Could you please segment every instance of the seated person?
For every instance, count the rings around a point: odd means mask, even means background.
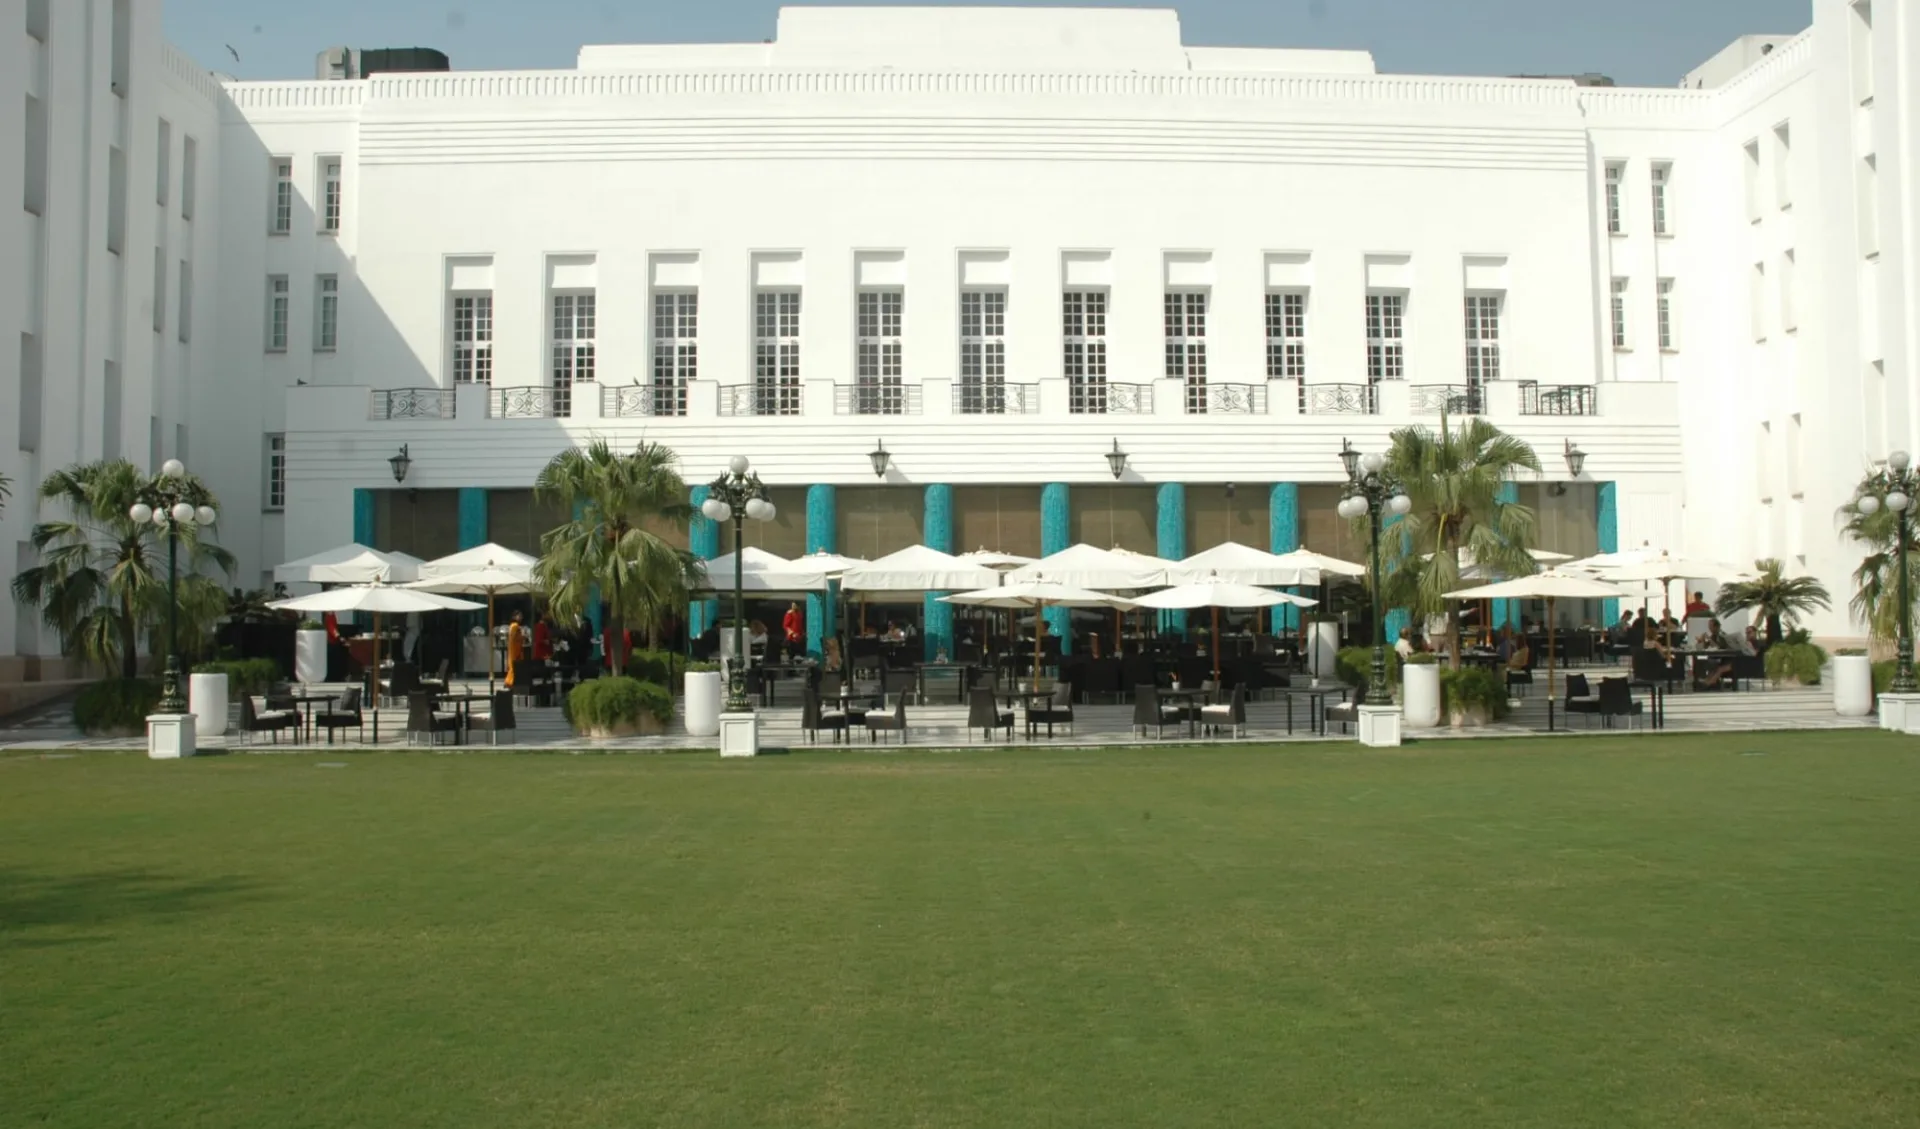
[[[1755,626],[1749,625],[1742,636],[1736,642],[1736,647],[1745,654],[1755,656],[1764,655],[1767,645],[1766,641],[1759,635],[1758,630]]]
[[[765,623],[756,619],[749,622],[748,631],[748,643],[750,647],[759,647],[764,648],[768,640],[768,632]]]
[[[1395,645],[1395,651],[1403,661],[1415,654],[1415,648],[1411,638],[1411,629],[1402,629]]]
[[[1608,642],[1614,645],[1627,645],[1634,623],[1634,617],[1632,611],[1624,611],[1622,615],[1620,621],[1608,631]]]
[[[1528,669],[1531,661],[1530,647],[1523,637],[1512,642],[1511,648],[1505,660],[1505,668],[1510,671],[1524,671]]]
[[[1685,618],[1691,618],[1711,616],[1712,610],[1705,600],[1703,592],[1697,591],[1692,594],[1691,600],[1685,605]]]
[[[1733,663],[1729,657],[1703,660],[1712,668],[1703,676],[1696,669],[1696,680],[1702,688],[1718,688],[1724,679],[1733,673]],[[1708,629],[1699,636],[1695,643],[1696,649],[1703,651],[1732,651],[1732,645],[1723,632],[1718,619],[1710,619]]]
[[[1509,661],[1515,652],[1516,646],[1515,636],[1510,626],[1504,626],[1500,629],[1497,640],[1496,649],[1499,658],[1503,663]]]
[[[1734,648],[1723,631],[1720,622],[1717,618],[1709,619],[1707,630],[1697,637],[1694,644],[1697,650],[1730,650]]]

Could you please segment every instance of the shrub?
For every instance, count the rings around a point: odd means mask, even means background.
[[[634,650],[629,657],[625,670],[627,676],[646,682],[669,687],[673,685],[674,676],[681,670],[684,664],[670,651]]]
[[[303,618],[298,622],[297,629],[302,631],[311,630],[323,630],[324,626],[321,621],[310,618]]]
[[[1491,721],[1507,717],[1510,711],[1508,692],[1502,676],[1493,671],[1477,667],[1466,667],[1459,670],[1444,670],[1441,674],[1441,691],[1443,707],[1449,714],[1475,708],[1483,710]]]
[[[208,662],[196,665],[191,672],[198,674],[224,674],[228,676],[230,694],[264,695],[280,677],[279,665],[270,659],[247,659],[243,660]]]
[[[1805,685],[1819,685],[1821,677],[1821,671],[1827,660],[1827,653],[1815,643],[1801,641],[1777,644],[1767,650],[1764,661],[1767,678],[1776,682],[1794,679]]]
[[[689,661],[684,666],[683,671],[687,673],[698,672],[719,672],[722,668],[720,663],[711,661]]]
[[[1404,660],[1406,665],[1437,665],[1439,660],[1438,655],[1432,652],[1416,652]]]
[[[636,729],[647,715],[663,725],[672,717],[673,703],[671,694],[661,685],[624,676],[591,679],[574,688],[563,701],[563,714],[575,729],[611,730],[624,727]]]
[[[1365,690],[1371,679],[1372,647],[1349,647],[1338,651],[1336,658],[1336,675],[1340,680],[1357,689]],[[1389,685],[1397,684],[1399,680],[1399,655],[1389,646],[1385,650],[1386,674]]]
[[[1873,690],[1876,695],[1890,692],[1895,674],[1897,665],[1896,660],[1886,660],[1872,664],[1872,680]]]
[[[1833,653],[1837,656],[1856,657],[1864,656],[1868,653],[1865,648],[1840,648]]]
[[[109,679],[89,684],[78,693],[73,706],[74,723],[83,733],[92,736],[144,732],[146,717],[156,711],[161,695],[160,681],[149,679]]]

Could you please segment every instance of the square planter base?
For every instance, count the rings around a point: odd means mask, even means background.
[[[1912,734],[1920,734],[1920,694],[1898,694],[1889,693],[1880,695],[1878,700],[1881,729]]]
[[[722,713],[719,717],[720,752],[722,757],[752,757],[757,755],[758,749],[757,713]]]
[[[1358,740],[1361,745],[1369,747],[1398,747],[1401,743],[1402,712],[1399,706],[1373,706],[1363,705],[1358,708]]]
[[[150,759],[181,759],[194,756],[196,751],[196,718],[193,713],[149,715],[147,719],[148,733],[148,751]]]

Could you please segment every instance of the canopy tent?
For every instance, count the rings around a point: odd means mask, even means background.
[[[536,589],[531,575],[537,559],[493,543],[486,544],[428,562],[420,566],[421,579],[410,584],[409,588],[434,592],[482,595],[486,596],[488,688],[491,694],[494,685],[493,642],[495,627],[495,599],[498,595],[530,593]]]
[[[1043,580],[1052,584],[1094,589],[1119,589],[1138,590],[1165,587],[1169,582],[1167,574],[1169,562],[1119,550],[1101,549],[1085,543],[1080,543],[1009,572],[1006,580],[1009,584]]]
[[[841,578],[842,585],[849,592],[900,592],[967,591],[995,587],[1000,583],[1000,573],[991,568],[966,562],[957,557],[923,545],[916,545],[895,552],[847,571]]]
[[[749,545],[739,552],[741,590],[760,594],[796,594],[826,591],[827,581],[826,573]],[[696,562],[693,591],[706,593],[725,593],[733,591],[735,586],[735,554],[726,554],[708,561]]]
[[[1555,632],[1553,606],[1556,599],[1615,599],[1629,595],[1614,585],[1583,576],[1549,570],[1535,575],[1446,593],[1447,598],[1461,600],[1545,599],[1547,603],[1547,694],[1549,731],[1554,730],[1555,687]]]
[[[942,602],[970,606],[1012,609],[1039,609],[1053,607],[1107,607],[1124,610],[1137,606],[1134,601],[1105,593],[1043,580],[1015,582],[942,597]],[[1037,683],[1041,659],[1043,630],[1036,616],[1034,636],[1032,676]]]
[[[1212,650],[1215,682],[1220,679],[1220,661],[1219,608],[1242,609],[1289,605],[1303,607],[1315,607],[1318,601],[1210,576],[1207,580],[1180,585],[1137,598],[1134,602],[1140,607],[1162,609],[1212,608]]]
[[[1302,579],[1303,569],[1278,555],[1235,542],[1229,541],[1185,558],[1169,570],[1169,579],[1184,583],[1203,583],[1217,580],[1240,585],[1261,586],[1291,586],[1316,583],[1318,578]],[[1235,605],[1240,606],[1271,606],[1267,605]]]
[[[272,571],[275,583],[362,584],[381,582],[396,584],[416,580],[423,562],[418,558],[399,552],[381,552],[357,543],[351,543],[278,566]]]

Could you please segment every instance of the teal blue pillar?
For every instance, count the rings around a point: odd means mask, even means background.
[[[1162,483],[1157,492],[1156,537],[1156,553],[1165,560],[1178,561],[1186,558],[1186,491],[1183,483]],[[1183,610],[1164,610],[1159,615],[1160,629],[1186,635],[1188,626],[1188,613]]]
[[[953,552],[953,487],[945,484],[929,484],[925,490],[923,542],[927,547],[946,553]],[[933,661],[943,652],[951,658],[956,652],[954,648],[953,605],[939,601],[946,592],[929,592],[924,595],[924,617],[923,648],[925,661]]]
[[[833,553],[837,551],[837,494],[835,486],[828,484],[816,484],[809,487],[807,496],[806,525],[806,548],[809,553],[820,552]],[[837,615],[836,581],[830,581],[828,592],[808,595],[807,644],[809,653],[817,658],[824,656],[824,641],[836,633]]]
[[[1617,484],[1610,481],[1597,484],[1597,525],[1598,551],[1603,554],[1619,552],[1617,496]],[[1609,627],[1618,622],[1620,614],[1619,599],[1604,600],[1604,624]]]
[[[1492,626],[1496,631],[1511,624],[1517,627],[1520,619],[1517,601],[1507,600],[1493,601],[1493,611]],[[1517,484],[1510,482],[1505,482],[1497,489],[1495,501],[1497,505],[1508,505],[1517,504],[1519,500]],[[1481,579],[1473,583],[1491,583],[1492,579]]]
[[[1044,485],[1041,494],[1041,535],[1043,556],[1061,552],[1070,546],[1071,515],[1069,486],[1063,482]],[[1062,654],[1071,653],[1070,612],[1064,608],[1049,608],[1043,613],[1061,639]]]
[[[690,550],[694,556],[702,560],[710,560],[720,555],[719,550],[720,531],[718,525],[700,513],[700,508],[709,495],[710,489],[706,484],[693,487],[690,497],[693,514],[690,523]],[[718,599],[693,601],[689,616],[689,635],[697,638],[711,628],[718,616]]]
[[[458,493],[457,503],[458,521],[458,546],[462,551],[488,543],[489,538],[488,490],[484,488],[461,488]]]
[[[353,541],[370,548],[379,548],[375,544],[375,499],[374,490],[363,488],[356,488],[353,493]]]
[[[1270,495],[1270,552],[1283,555],[1300,549],[1299,506],[1299,489],[1297,484],[1280,483],[1273,485]],[[1289,604],[1273,608],[1275,632],[1298,630],[1300,609]],[[1297,594],[1299,590],[1297,586],[1293,591]]]
[[[1401,632],[1407,629],[1410,623],[1410,612],[1403,608],[1393,608],[1388,610],[1385,617],[1386,625],[1386,643],[1392,647],[1397,641]],[[1401,522],[1401,515],[1386,514],[1383,521],[1382,543],[1390,541],[1385,534]],[[1395,559],[1395,554],[1389,552],[1383,543],[1382,554],[1382,566],[1383,574],[1391,571],[1389,562]],[[1403,552],[1406,547],[1403,534]],[[1371,645],[1372,640],[1366,640],[1367,645]]]

